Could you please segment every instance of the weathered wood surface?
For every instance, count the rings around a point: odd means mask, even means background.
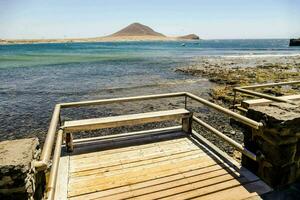
[[[190,112],[188,110],[184,109],[174,109],[176,110],[171,110],[154,112],[134,114],[109,117],[99,118],[87,119],[70,121],[66,121],[64,125],[64,131],[67,132],[79,131],[88,130],[93,130],[103,128],[110,128],[123,126],[130,125],[134,125],[146,123],[163,121],[170,120],[176,120],[189,117],[190,116]]]
[[[185,134],[180,132],[174,133],[167,133],[162,136],[158,135],[147,136],[134,140],[133,139],[124,146],[116,148],[115,143],[111,143],[111,148],[106,147],[103,151],[93,151],[89,153],[79,154],[75,152],[69,156],[69,164],[64,166],[68,168],[66,176],[68,176],[68,189],[67,193],[68,199],[110,199],[175,199],[245,199],[256,196],[259,200],[259,195],[269,191],[271,189],[246,169],[238,167],[219,158],[208,149]],[[74,151],[81,151],[77,147]],[[59,179],[59,181],[65,181],[65,179]]]
[[[68,187],[69,175],[68,177],[69,171],[69,162],[70,156],[66,155],[62,155],[64,156],[61,156],[59,166],[57,178],[58,179],[55,190],[55,200],[65,200],[67,199],[68,191]]]

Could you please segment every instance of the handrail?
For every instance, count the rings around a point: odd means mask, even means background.
[[[51,121],[49,127],[48,131],[44,144],[41,155],[40,160],[34,163],[37,170],[41,171],[46,169],[48,164],[50,160],[51,155],[54,142],[56,133],[57,127],[60,117],[60,111],[61,107],[60,104],[57,104],[54,109]]]
[[[238,121],[243,123],[253,128],[258,130],[259,129],[262,127],[263,127],[263,123],[254,121],[254,120],[248,118],[232,111],[228,109],[222,107],[216,104],[210,102],[197,96],[190,93],[186,93],[187,96],[207,106],[215,109],[237,120]]]
[[[237,88],[248,89],[253,89],[267,87],[279,86],[288,85],[300,84],[300,81],[291,81],[287,82],[283,82],[271,83],[261,84],[246,86],[237,87]]]
[[[267,99],[272,100],[276,102],[282,102],[286,103],[295,104],[295,103],[289,100],[283,99],[281,99],[277,97],[261,93],[241,88],[234,88],[235,93],[236,91],[250,95],[251,95]]]
[[[248,150],[240,144],[235,141],[224,134],[208,124],[198,118],[194,116],[193,115],[193,120],[198,123],[202,126],[216,135],[220,138],[224,140],[224,141],[228,143],[232,146],[237,149],[242,153],[251,159],[255,161],[257,161],[257,156],[255,154]]]
[[[150,95],[131,97],[117,98],[98,100],[78,102],[74,102],[57,104],[55,107],[50,124],[44,145],[43,147],[41,156],[39,161],[36,162],[35,165],[38,170],[42,170],[46,169],[48,164],[50,160],[52,150],[55,138],[55,135],[60,117],[60,109],[65,108],[86,106],[101,105],[115,103],[128,102],[146,100],[150,100],[164,98],[179,97],[184,96],[186,101],[186,97],[192,98],[194,100],[207,106],[215,109],[243,123],[255,129],[259,129],[264,125],[260,122],[257,122],[241,115],[232,111],[210,102],[195,95],[190,93],[182,92],[174,93],[160,94]]]
[[[88,101],[76,102],[64,103],[60,104],[62,108],[76,107],[87,106],[101,105],[108,104],[117,103],[128,102],[146,100],[150,100],[163,98],[178,97],[184,96],[187,94],[184,92],[177,92],[179,93],[174,93],[158,94],[141,96],[129,97],[117,98],[107,99]]]
[[[54,200],[55,195],[55,191],[57,176],[59,164],[61,152],[61,148],[63,137],[63,131],[64,130],[60,129],[57,134],[57,136],[55,148],[54,152],[53,159],[52,167],[50,172],[49,179],[46,189],[47,196],[47,200]]]
[[[255,96],[271,100],[277,102],[282,102],[292,104],[296,104],[292,101],[283,99],[273,96],[257,92],[249,90],[252,89],[267,87],[279,86],[288,85],[300,84],[300,81],[289,81],[291,82],[287,82],[269,83],[256,85],[248,86],[237,87],[233,88],[234,93],[234,97],[233,106],[234,108],[236,96],[236,92],[239,92],[254,96]]]

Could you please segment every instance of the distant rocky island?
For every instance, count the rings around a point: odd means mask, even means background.
[[[178,37],[179,39],[194,40],[199,40],[200,39],[198,35],[193,34],[189,34],[187,35]]]
[[[296,39],[290,39],[290,41],[289,46],[300,46],[300,38]]]
[[[99,42],[122,41],[166,41],[189,40],[200,40],[199,36],[192,34],[176,37],[170,37],[163,34],[155,31],[151,28],[145,25],[138,23],[134,23],[110,35],[106,36],[90,38],[84,38],[62,39],[26,39],[12,40],[8,40],[0,39],[0,44],[16,44],[39,43],[58,43],[79,42]]]

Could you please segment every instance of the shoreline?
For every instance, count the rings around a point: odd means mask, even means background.
[[[99,42],[136,42],[157,41],[184,41],[198,41],[200,40],[186,39],[185,39],[177,37],[171,37],[147,36],[118,36],[120,37],[114,36],[116,37],[110,36],[112,37],[106,37],[86,38],[80,38],[60,39],[12,39],[2,40],[0,38],[0,45],[4,45],[25,44],[46,44],[59,43],[57,44],[64,43],[80,43]]]
[[[213,57],[209,56],[203,57],[199,57],[189,66],[185,66],[177,68],[176,71],[182,73],[191,75],[195,77],[207,78],[210,82],[214,82],[218,85],[211,89],[210,94],[212,100],[219,101],[223,104],[229,104],[233,99],[233,87],[265,83],[270,82],[280,82],[298,80],[300,79],[300,54],[294,54],[292,55],[272,55],[250,56],[225,56]],[[295,94],[294,88],[284,89],[276,88],[268,89],[268,88],[261,91],[272,95],[279,96],[286,94]],[[237,96],[237,100],[240,102],[243,96]]]
[[[299,57],[300,55],[300,53],[296,53],[294,54],[255,54],[239,55],[227,55],[221,56],[219,57],[226,58],[246,58],[244,59],[250,58],[248,59],[257,58],[262,58],[279,57]]]

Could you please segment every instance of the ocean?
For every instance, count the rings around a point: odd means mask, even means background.
[[[53,108],[56,103],[85,100],[170,92],[187,91],[200,95],[204,98],[208,96],[208,91],[212,84],[204,78],[197,78],[176,72],[176,68],[188,65],[203,56],[263,56],[300,55],[300,47],[288,47],[289,40],[283,39],[269,40],[206,40],[186,42],[134,42],[71,43],[49,44],[27,44],[5,45],[0,46],[0,140],[12,139],[36,136],[43,138],[46,134]],[[77,112],[70,113],[76,116]]]

